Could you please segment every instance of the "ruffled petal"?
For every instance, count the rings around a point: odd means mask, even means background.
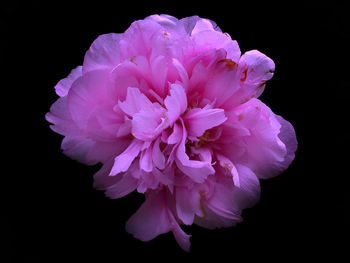
[[[164,103],[167,109],[167,116],[169,124],[170,125],[171,125],[179,118],[182,113],[184,113],[187,107],[187,98],[184,90],[182,86],[177,84],[172,84],[171,87],[170,91],[170,95],[165,98]]]
[[[182,133],[182,140],[179,144],[176,151],[176,163],[179,169],[189,177],[195,182],[202,183],[206,179],[208,175],[216,173],[215,172],[215,171],[211,164],[212,163],[195,160],[190,160],[188,154],[187,156],[185,144],[186,143],[187,133],[184,124],[182,123],[183,128]]]
[[[184,117],[184,121],[187,129],[188,135],[191,139],[203,135],[205,131],[217,126],[225,122],[227,118],[226,117],[223,109],[207,109],[195,108],[188,111]]]
[[[113,176],[119,174],[119,173],[127,171],[131,164],[134,160],[139,154],[144,144],[145,143],[139,140],[135,139],[134,139],[126,150],[115,158],[114,164],[111,170],[110,175]]]

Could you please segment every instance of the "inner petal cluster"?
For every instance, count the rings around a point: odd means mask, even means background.
[[[188,107],[187,98],[184,88],[178,84],[170,84],[169,94],[163,101],[153,102],[144,94],[139,89],[129,87],[125,101],[119,101],[117,107],[125,113],[125,120],[121,130],[128,131],[132,138],[132,142],[126,150],[116,157],[110,175],[113,176],[123,172],[127,172],[134,161],[139,167],[141,171],[152,174],[147,176],[134,175],[135,179],[139,180],[138,184],[143,184],[147,181],[158,182],[158,184],[163,184],[162,178],[167,178],[166,183],[171,188],[175,182],[171,182],[171,173],[169,177],[168,171],[177,168],[195,182],[202,183],[208,175],[216,173],[213,167],[213,151],[208,143],[210,141],[215,141],[219,136],[214,137],[215,132],[210,130],[221,125],[227,120],[223,109],[218,108],[214,108],[213,104],[207,104],[203,108],[195,107]],[[151,182],[150,187],[155,187]],[[133,174],[129,171],[132,177]]]

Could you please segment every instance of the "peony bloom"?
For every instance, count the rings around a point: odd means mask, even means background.
[[[180,247],[188,251],[190,246],[189,237],[179,226],[196,224],[209,229],[232,226],[242,221],[241,213],[244,208],[251,207],[258,201],[260,191],[259,180],[276,176],[291,164],[297,147],[295,132],[291,124],[271,111],[258,97],[264,90],[266,81],[272,78],[275,66],[272,60],[255,49],[242,55],[237,42],[221,31],[213,21],[195,16],[179,20],[169,15],[152,15],[143,20],[135,21],[125,33],[100,35],[85,54],[83,65],[73,69],[67,77],[59,81],[55,89],[60,98],[54,103],[46,117],[54,131],[64,136],[62,143],[63,152],[73,159],[89,165],[100,162],[104,165],[94,176],[94,187],[105,192],[109,198],[120,198],[135,190],[145,195],[145,202],[126,223],[126,230],[141,241],[148,241],[171,230]]]

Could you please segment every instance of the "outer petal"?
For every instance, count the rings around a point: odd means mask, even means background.
[[[74,81],[80,77],[82,76],[82,66],[77,66],[79,67],[74,68],[67,77],[61,80],[56,84],[55,89],[58,96],[62,97],[66,96]]]
[[[220,32],[211,30],[206,30],[202,31],[199,31],[195,34],[192,35],[198,53],[204,52],[211,49],[224,49],[227,53],[227,58],[232,60],[234,62],[238,63],[241,53],[237,41],[232,40],[228,34],[224,34]]]
[[[274,62],[269,58],[267,56],[256,50],[252,50],[243,54],[239,61],[238,72],[240,79],[240,88],[227,100],[226,107],[232,108],[240,104],[244,103],[250,99],[260,96],[264,89],[266,81],[267,81],[273,77],[275,66]]]
[[[164,191],[151,191],[147,196],[145,202],[133,216],[127,221],[126,226],[126,230],[130,233],[135,237],[143,241],[148,241],[152,239],[161,234],[165,233],[169,231],[173,231],[175,237],[181,247],[186,250],[189,250],[189,236],[184,233],[180,228],[178,224],[175,220],[171,212],[168,207],[165,196]]]
[[[290,162],[293,157],[294,151],[296,148],[296,141],[294,131],[290,125],[286,122],[281,121],[284,126],[282,133],[282,126],[276,116],[267,106],[257,99],[253,99],[237,108],[235,112],[240,116],[240,122],[251,131],[251,135],[244,137],[245,146],[244,147],[245,152],[238,161],[253,170],[254,173],[260,178],[269,178],[277,175],[283,171]],[[285,139],[288,145],[284,144],[281,138]]]
[[[203,19],[198,16],[190,16],[192,17],[187,17],[180,20],[180,21],[183,25],[188,35],[191,35],[195,27],[197,26],[197,28],[196,33],[197,33],[203,30],[215,30],[221,32],[220,28],[217,26],[215,22],[208,19]],[[213,26],[210,27],[210,25],[203,26],[201,25],[208,22],[211,22],[209,23]],[[203,22],[202,20],[204,20],[204,23]],[[199,24],[198,26],[196,25]]]
[[[110,106],[111,110],[116,103],[116,98],[110,96],[109,92],[111,87],[110,78],[109,72],[104,70],[95,70],[87,73],[75,81],[67,96],[68,96],[68,105],[72,118],[77,124],[80,128],[85,129],[88,123],[89,118],[97,106],[104,105],[104,107]]]
[[[109,33],[111,34],[104,34],[99,36],[93,43],[90,48],[86,53],[84,58],[83,69],[84,73],[89,71],[102,69],[106,69],[110,70],[120,63],[120,57],[119,42],[122,36],[122,34]]]
[[[245,72],[243,78],[244,76],[243,84],[247,86],[261,87],[268,80],[272,78],[275,69],[275,65],[273,61],[265,55],[260,52],[256,50],[251,50],[242,55],[239,62],[241,64],[245,64],[247,68]]]
[[[285,144],[287,151],[287,153],[284,160],[279,166],[279,172],[281,172],[285,170],[291,163],[294,159],[295,158],[295,154],[298,145],[295,132],[293,126],[287,121],[280,116],[276,115],[277,120],[278,120],[281,125],[280,133],[278,135],[281,141]]]
[[[119,181],[118,181],[112,185],[107,188],[105,194],[108,198],[115,199],[120,198],[130,193],[136,189],[138,184],[138,180],[134,178],[130,175],[127,173],[123,175],[122,175]]]

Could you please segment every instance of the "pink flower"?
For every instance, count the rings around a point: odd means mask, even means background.
[[[148,241],[160,234],[172,231],[176,240],[184,250],[190,250],[189,236],[180,228],[181,224],[190,225],[194,223],[207,228],[230,227],[242,221],[241,215],[242,209],[252,206],[258,201],[260,191],[259,180],[276,176],[290,165],[297,147],[295,132],[291,124],[273,112],[257,98],[264,90],[266,81],[272,78],[275,66],[272,60],[255,49],[242,55],[237,43],[219,29],[214,22],[194,16],[179,20],[169,15],[153,15],[143,20],[135,21],[124,34],[107,34],[99,36],[86,53],[83,65],[72,70],[68,77],[59,81],[55,88],[60,97],[52,106],[46,117],[54,131],[65,136],[62,143],[63,152],[73,159],[91,165],[101,162],[104,166],[94,176],[94,186],[111,198],[120,198],[135,190],[146,195],[146,201],[128,221],[125,229],[141,241]]]

